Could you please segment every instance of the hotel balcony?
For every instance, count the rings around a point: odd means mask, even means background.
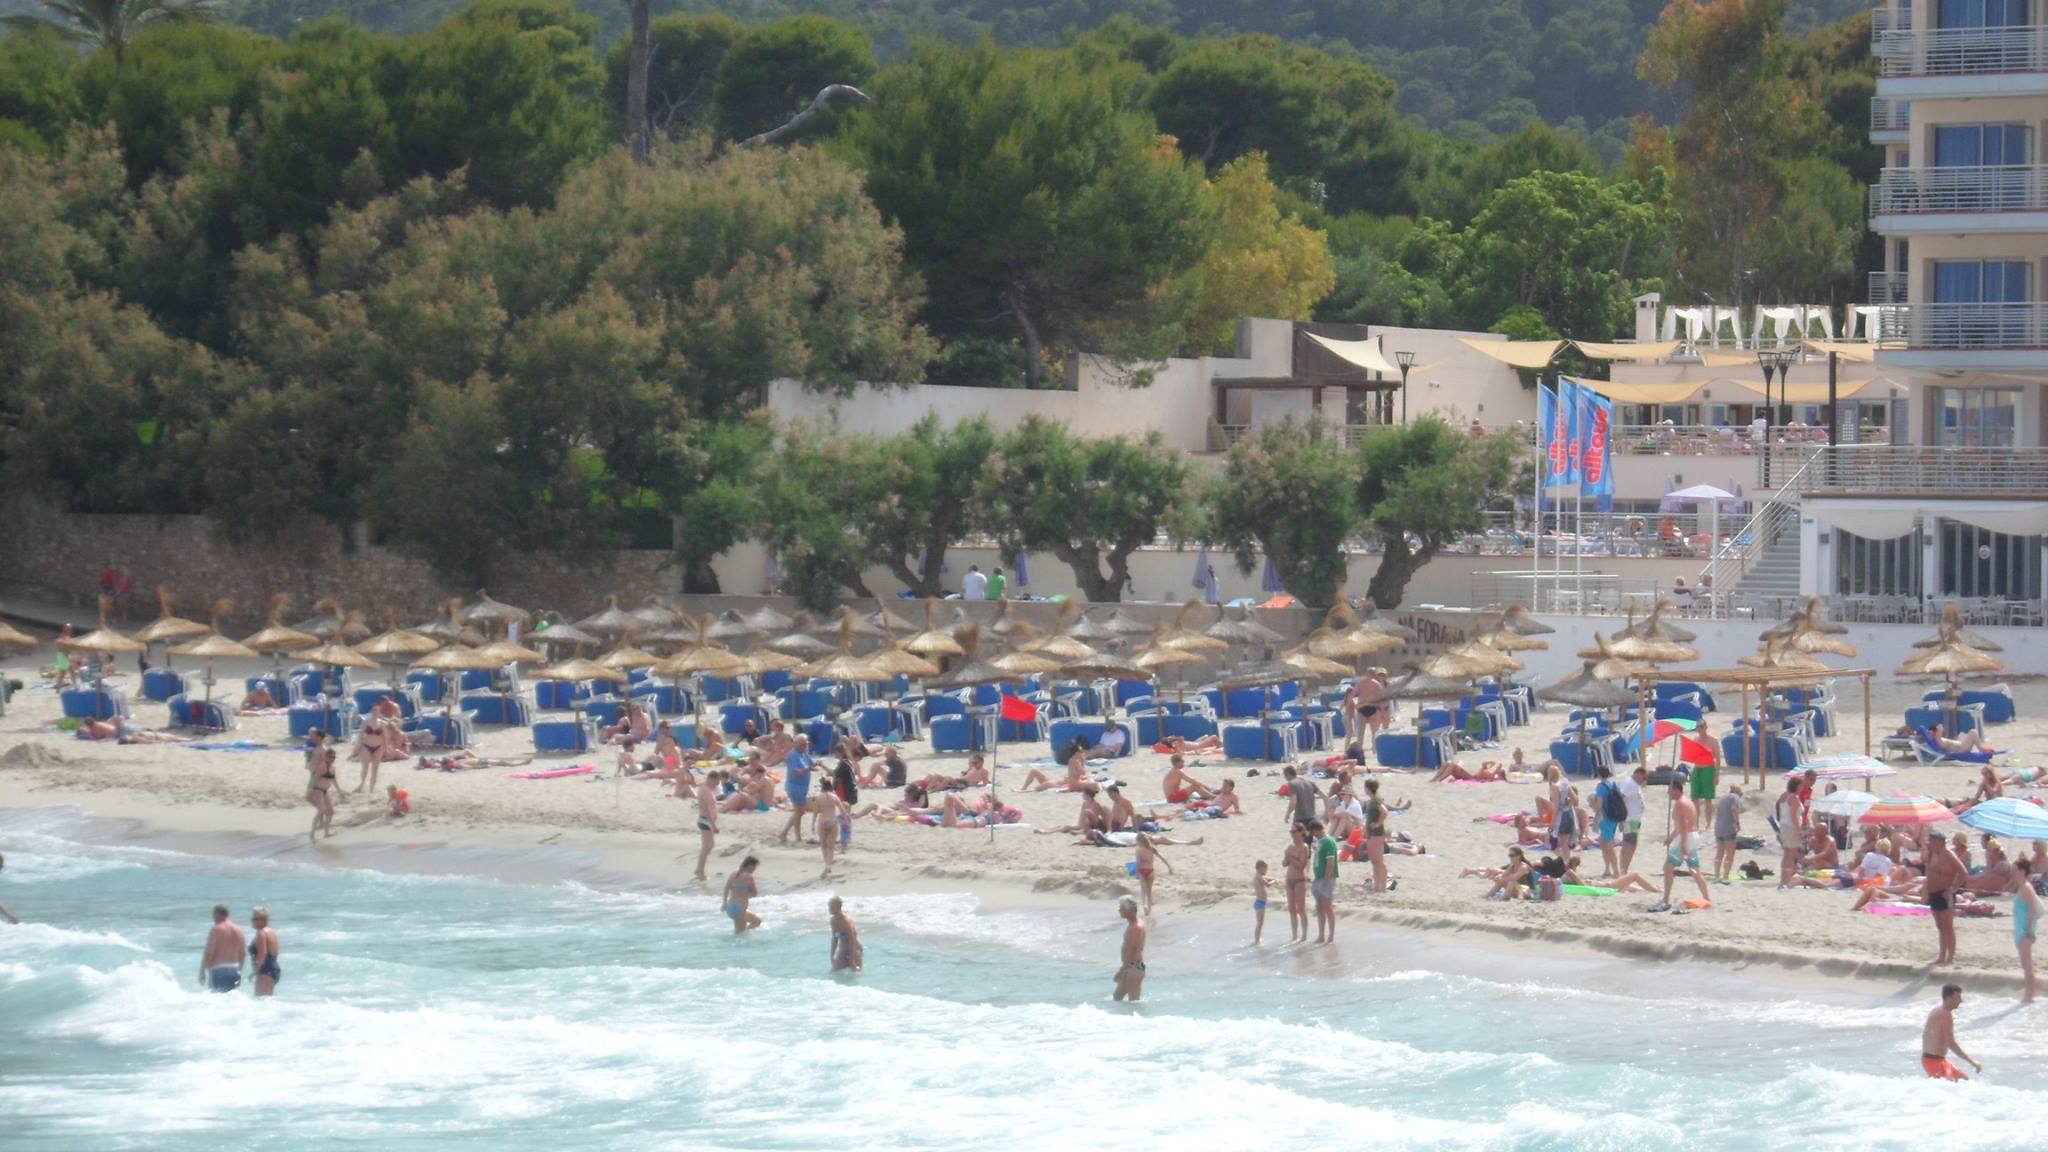
[[[1883,234],[2048,233],[2048,165],[2004,165],[1975,167],[1919,167],[1886,169],[1868,194],[1872,230]]]
[[[1943,28],[1939,29],[1893,28],[1880,19],[1873,23],[1872,52],[1879,66],[1878,95],[1885,97],[1954,97],[2048,93],[2048,26]]]
[[[1884,305],[1907,303],[1907,273],[1896,271],[1878,271],[1869,273],[1867,283],[1868,288],[1867,299],[1870,304]]]
[[[1891,97],[1872,97],[1871,104],[1870,137],[1874,145],[1907,144],[1910,124],[1910,101]]]
[[[2048,302],[1913,303],[1884,306],[1873,318],[1882,349],[1877,355],[1880,364],[1923,369],[1990,369],[2038,367],[2048,343]]]

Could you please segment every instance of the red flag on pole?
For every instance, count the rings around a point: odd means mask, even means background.
[[[1698,766],[1712,766],[1716,764],[1716,757],[1712,748],[1690,737],[1680,736],[1679,741],[1679,758],[1682,763]]]
[[[1000,715],[1002,719],[1018,723],[1030,723],[1038,720],[1038,711],[1035,705],[1029,702],[1004,693],[1001,698]]]

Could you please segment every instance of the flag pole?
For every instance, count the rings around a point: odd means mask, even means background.
[[[1533,544],[1531,582],[1531,600],[1536,611],[1543,611],[1540,593],[1541,567],[1542,501],[1548,459],[1546,446],[1549,435],[1547,423],[1538,417],[1538,460],[1535,475],[1532,510],[1532,530]],[[1540,402],[1543,386],[1539,372],[1537,381]]]

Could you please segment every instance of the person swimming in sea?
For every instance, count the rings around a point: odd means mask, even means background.
[[[1144,950],[1148,930],[1141,918],[1137,900],[1130,896],[1122,896],[1118,904],[1119,914],[1126,924],[1121,947],[1121,965],[1115,974],[1113,999],[1117,1001],[1129,1000],[1135,1002],[1141,999],[1142,987],[1146,973]]]
[[[831,965],[834,972],[849,971],[859,973],[863,967],[863,950],[857,929],[845,912],[842,899],[833,895],[828,904],[831,921]]]
[[[759,894],[755,876],[759,863],[758,858],[750,855],[744,858],[739,867],[727,880],[722,898],[723,911],[733,921],[735,935],[760,927],[762,919],[748,910],[749,902]]]

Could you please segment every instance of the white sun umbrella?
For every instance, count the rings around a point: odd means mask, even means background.
[[[1738,498],[1732,492],[1707,484],[1699,484],[1670,493],[1669,500],[1694,503],[1708,502],[1710,510],[1709,554],[1710,560],[1719,550],[1719,522],[1721,502]]]
[[[1896,769],[1882,761],[1866,755],[1853,754],[1819,757],[1803,762],[1794,771],[1812,771],[1817,781],[1856,779],[1866,780],[1896,774]]]
[[[1882,797],[1867,791],[1852,789],[1839,789],[1814,798],[1813,806],[1815,811],[1823,815],[1843,818],[1853,821],[1881,801]]]

